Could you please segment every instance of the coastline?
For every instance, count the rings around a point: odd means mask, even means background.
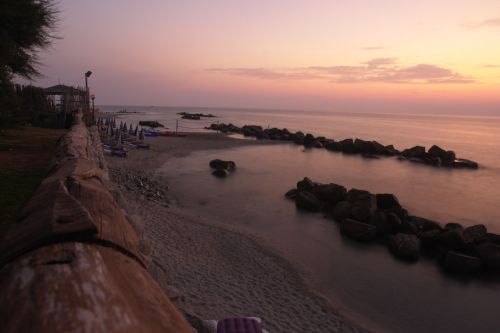
[[[166,191],[166,198],[163,204],[127,188],[123,182],[123,177],[138,172],[152,182],[151,186],[166,189],[169,180],[158,176],[155,170],[174,157],[184,157],[197,150],[224,149],[252,145],[275,144],[268,142],[235,139],[224,135],[191,133],[185,138],[166,138],[152,141],[152,151],[133,150],[127,159],[108,158],[107,162],[115,182],[120,190],[120,204],[128,213],[137,229],[142,235],[142,253],[147,258],[148,269],[177,307],[187,315],[205,319],[220,319],[224,317],[241,315],[262,317],[264,328],[272,332],[366,332],[367,324],[356,323],[339,313],[332,304],[312,290],[307,281],[288,260],[254,236],[233,228],[207,220],[168,201],[170,189]]]

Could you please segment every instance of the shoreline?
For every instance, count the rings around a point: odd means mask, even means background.
[[[347,332],[367,332],[366,326],[373,327],[371,323],[362,325],[358,316],[340,312],[329,300],[313,289],[306,276],[284,256],[257,236],[233,227],[204,219],[181,207],[167,207],[167,199],[164,205],[149,200],[144,195],[140,198],[120,182],[120,175],[131,174],[127,170],[138,170],[160,188],[168,185],[168,180],[158,176],[155,170],[174,157],[184,157],[195,151],[211,149],[226,149],[252,145],[277,144],[231,138],[224,135],[190,133],[188,138],[151,139],[152,151],[132,150],[128,159],[107,158],[108,166],[114,173],[115,180],[122,193],[121,206],[128,211],[143,239],[142,250],[148,261],[148,269],[176,305],[186,314],[205,319],[218,319],[234,315],[258,316],[263,319],[263,328],[273,332],[328,332],[332,331]],[[171,198],[168,189],[166,197]]]

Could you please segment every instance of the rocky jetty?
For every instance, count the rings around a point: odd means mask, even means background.
[[[397,156],[399,160],[428,165],[436,167],[462,168],[475,169],[479,167],[478,163],[467,159],[457,158],[455,152],[444,149],[434,144],[427,152],[425,147],[421,146],[417,146],[400,151],[392,145],[385,145],[373,140],[363,140],[358,138],[354,139],[351,138],[338,141],[324,137],[316,137],[309,133],[304,134],[300,131],[293,133],[286,129],[271,128],[265,129],[257,125],[247,125],[240,127],[230,124],[212,124],[206,129],[219,131],[223,133],[237,133],[249,137],[253,137],[260,139],[288,141],[309,148],[323,148],[335,152],[341,152],[345,154],[358,154],[365,158],[373,159],[377,159],[383,156]]]
[[[209,162],[209,166],[214,169],[215,169],[212,173],[215,177],[223,178],[227,177],[230,173],[236,169],[236,165],[235,162],[231,161],[226,161],[218,159],[215,159]]]
[[[176,114],[183,116],[180,118],[184,119],[195,120],[199,120],[203,117],[212,118],[216,117],[216,116],[212,114],[194,113],[184,112],[180,112]]]
[[[144,126],[150,127],[153,128],[166,127],[160,123],[156,121],[139,121],[139,125]]]
[[[402,205],[394,194],[384,193],[373,194],[365,190],[353,188],[349,190],[341,185],[332,183],[328,184],[317,183],[306,177],[297,183],[296,187],[288,191],[285,195],[288,199],[295,201],[296,207],[301,210],[312,212],[322,212],[329,218],[338,222],[341,233],[347,237],[365,243],[371,242],[385,244],[390,252],[396,257],[402,260],[414,262],[424,255],[436,260],[448,272],[460,274],[500,273],[500,235],[489,233],[486,227],[482,224],[473,225],[465,228],[457,223],[449,223],[445,225],[425,218],[411,215]]]

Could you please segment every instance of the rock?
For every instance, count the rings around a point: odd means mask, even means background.
[[[425,147],[421,146],[416,146],[409,149],[405,149],[401,154],[403,156],[410,159],[411,158],[416,158],[421,159],[425,158],[426,153],[425,152]]]
[[[476,273],[481,270],[481,259],[476,257],[452,251],[449,251],[446,255],[443,263],[446,270],[450,272],[456,273],[467,274]]]
[[[339,222],[349,217],[350,215],[351,206],[352,206],[350,202],[345,201],[341,201],[334,206],[331,212],[331,214],[334,219]]]
[[[215,160],[210,161],[209,165],[211,168],[220,169],[225,169],[229,171],[233,170],[236,168],[236,164],[232,161],[226,161],[218,159],[213,159]]]
[[[331,183],[329,184],[324,184],[318,185],[314,187],[313,192],[321,201],[327,202],[331,204],[335,204],[341,201],[345,198],[347,191],[346,187],[336,184]]]
[[[442,231],[438,229],[432,229],[419,233],[418,236],[421,241],[423,247],[433,249],[437,246],[439,241],[439,237]]]
[[[477,241],[480,243],[486,243],[484,242],[494,243],[500,245],[500,235],[492,233],[487,233],[487,234],[482,237],[482,238]]]
[[[377,231],[375,226],[348,218],[345,218],[340,224],[340,231],[344,234],[356,240],[363,242],[367,242],[376,239]]]
[[[387,145],[386,147],[385,145],[385,150],[387,154],[393,156],[395,155],[399,155],[400,153],[400,151],[396,149],[393,145]]]
[[[363,140],[356,138],[353,143],[353,145],[356,151],[360,153],[373,154],[377,153],[375,147],[372,142]]]
[[[292,189],[290,190],[285,193],[285,197],[292,200],[295,200],[297,195],[298,191],[297,189]]]
[[[408,220],[416,226],[418,231],[427,231],[433,229],[435,229],[442,230],[442,229],[441,225],[437,222],[431,220],[416,216],[410,216],[409,215]]]
[[[444,231],[439,235],[438,239],[439,243],[439,247],[449,250],[460,250],[465,249],[466,245],[462,232],[458,229],[449,229]]]
[[[397,233],[401,226],[401,221],[397,215],[393,213],[381,211],[377,211],[371,216],[370,223],[376,226],[377,230],[377,234],[380,236],[384,236]]]
[[[417,226],[407,219],[403,220],[402,221],[399,230],[401,233],[412,234],[416,235],[418,233],[418,229]]]
[[[296,198],[296,204],[297,208],[304,210],[315,212],[320,210],[321,206],[321,202],[319,200],[315,195],[310,192],[306,191],[298,191]]]
[[[440,167],[442,165],[442,161],[441,158],[437,157],[430,157],[426,159],[426,163],[433,166]]]
[[[220,178],[224,178],[228,176],[229,175],[229,171],[226,169],[222,168],[218,168],[212,172],[212,176],[213,175]]]
[[[371,212],[369,208],[365,206],[359,205],[352,205],[350,211],[350,217],[356,220],[364,222],[368,222],[370,220],[371,216]]]
[[[371,200],[372,195],[369,191],[352,188],[346,194],[345,200],[350,202],[352,203],[360,201],[366,201]]]
[[[392,253],[396,256],[402,259],[413,261],[419,260],[420,254],[420,241],[417,236],[409,234],[399,233],[394,235],[389,238],[389,248]]]
[[[312,192],[317,184],[315,183],[307,177],[305,177],[301,182],[300,180],[297,184],[297,187],[298,191],[307,191]]]
[[[443,167],[444,166],[452,167],[454,162],[456,158],[456,156],[455,152],[451,151],[446,151],[446,152],[441,158]]]
[[[319,141],[317,140],[315,140],[311,142],[308,146],[314,148],[323,148],[323,144]]]
[[[478,169],[478,163],[470,160],[464,159],[456,159],[455,161],[454,159],[452,166],[456,168],[461,168]]]
[[[311,144],[315,141],[315,137],[312,134],[308,133],[307,133],[304,139],[304,146],[311,146]]]
[[[500,269],[500,245],[492,243],[484,243],[477,245],[476,250],[481,260],[485,267],[492,269]]]
[[[470,226],[463,230],[463,235],[466,243],[480,243],[481,239],[486,236],[487,232],[487,231],[486,227],[482,224],[477,224],[479,225]]]
[[[429,149],[428,154],[428,156],[431,158],[437,158],[441,159],[446,157],[446,151],[440,147],[436,145],[434,145]]]
[[[395,195],[391,194],[376,194],[377,207],[380,209],[384,209],[391,210],[395,208],[401,208],[401,206],[398,199]]]
[[[340,142],[336,142],[334,141],[326,144],[325,147],[327,150],[334,151],[342,151],[342,144]]]
[[[354,145],[354,141],[351,139],[346,139],[339,142],[340,143],[342,148],[342,152],[349,154],[353,154],[357,153],[357,150]]]
[[[447,223],[445,226],[445,230],[458,230],[463,231],[463,226],[461,224],[457,223]]]

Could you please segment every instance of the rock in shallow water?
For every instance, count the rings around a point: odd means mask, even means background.
[[[377,235],[377,230],[375,226],[348,218],[345,218],[340,224],[340,231],[344,234],[354,239],[362,242],[366,242],[371,241],[376,239]]]
[[[389,248],[394,255],[404,260],[417,261],[420,256],[420,241],[418,237],[414,235],[410,234],[399,233],[389,238]]]
[[[213,175],[220,178],[224,178],[228,176],[229,175],[229,171],[223,168],[219,168],[212,172],[212,176]]]
[[[315,195],[310,192],[306,191],[299,191],[296,196],[296,204],[297,208],[309,211],[313,211],[314,212],[319,211],[321,207],[321,203],[317,197]]]

